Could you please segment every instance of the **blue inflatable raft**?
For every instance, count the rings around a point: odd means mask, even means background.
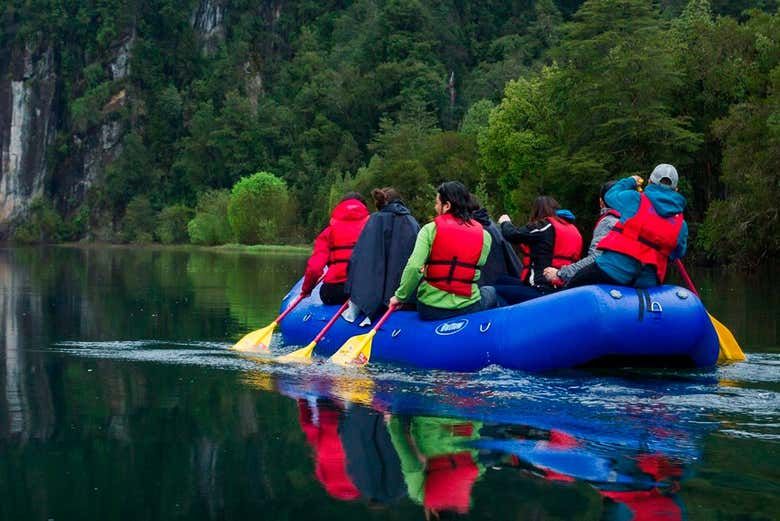
[[[421,368],[471,372],[493,365],[533,372],[584,366],[635,365],[708,367],[717,363],[719,345],[716,333],[699,298],[686,289],[668,285],[643,290],[617,286],[600,285],[571,289],[519,304],[456,317],[448,320],[424,322],[412,311],[396,311],[373,339],[371,362],[385,362]],[[287,346],[306,345],[336,312],[338,307],[322,305],[316,288],[311,297],[304,300],[279,324]],[[351,336],[364,333],[370,329],[339,319],[317,347],[316,354],[329,357]],[[281,303],[283,310],[300,291],[300,280]]]

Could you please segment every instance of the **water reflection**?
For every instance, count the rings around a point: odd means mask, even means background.
[[[154,250],[42,248],[0,251],[0,519],[219,519],[234,518],[307,519],[418,519],[466,515],[489,519],[583,519],[680,516],[688,509],[698,518],[775,517],[778,509],[777,442],[780,437],[780,391],[776,345],[764,353],[752,353],[749,362],[711,372],[621,372],[532,375],[492,368],[473,375],[413,371],[374,363],[361,372],[345,372],[320,363],[305,367],[282,366],[238,356],[226,349],[239,334],[274,317],[279,299],[298,276],[305,259]],[[769,342],[776,315],[758,331]]]
[[[408,401],[382,395],[381,382],[370,398],[371,407],[343,401],[343,387],[349,387],[351,376],[320,376],[304,381],[281,378],[276,381],[278,391],[294,399],[298,405],[300,425],[312,449],[316,479],[333,499],[345,501],[363,500],[372,505],[389,505],[405,496],[422,509],[426,519],[437,518],[444,513],[466,514],[474,507],[473,489],[488,473],[505,474],[511,472],[529,479],[569,487],[575,484],[586,484],[600,496],[602,519],[682,519],[684,510],[678,492],[686,467],[697,459],[700,451],[696,442],[709,427],[696,427],[676,414],[638,408],[612,419],[617,423],[632,423],[632,429],[617,433],[607,424],[591,423],[574,432],[529,422],[536,418],[536,412],[509,412],[515,421],[507,421],[507,410],[494,415],[479,404],[460,404],[454,409],[437,399],[419,400],[412,406]],[[443,410],[460,412],[460,416],[438,416]],[[396,383],[393,390],[395,397],[405,393]],[[638,425],[641,431],[639,441],[634,438]],[[577,413],[576,405],[569,413]]]

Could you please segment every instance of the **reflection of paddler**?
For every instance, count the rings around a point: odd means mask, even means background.
[[[635,458],[636,466],[644,473],[652,477],[654,481],[658,483],[662,482],[671,483],[671,490],[663,491],[656,487],[643,490],[605,490],[606,486],[599,488],[599,494],[610,501],[606,503],[606,519],[630,519],[634,521],[646,521],[660,519],[675,521],[683,520],[683,510],[676,497],[672,492],[678,488],[678,481],[682,475],[682,469],[680,465],[660,454],[641,454]]]
[[[339,428],[340,435],[346,455],[348,473],[354,483],[360,491],[363,497],[374,503],[390,503],[404,496],[406,492],[399,458],[394,448],[382,414],[364,407],[351,407],[341,418]]]
[[[328,494],[337,499],[344,500],[353,500],[360,497],[360,493],[348,475],[346,469],[346,456],[338,432],[339,417],[343,412],[332,403],[320,401],[313,405],[303,399],[298,400],[300,425],[306,437],[314,452],[315,464],[315,475],[322,484]]]
[[[401,461],[401,465],[410,498],[424,506],[426,510],[435,513],[445,510],[467,513],[470,506],[471,488],[484,471],[484,467],[476,461],[477,451],[463,448],[465,443],[479,438],[481,423],[455,419],[427,417],[415,417],[408,419],[394,417],[389,420],[388,427],[393,442]]]

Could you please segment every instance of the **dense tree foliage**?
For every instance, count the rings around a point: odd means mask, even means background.
[[[594,218],[597,188],[605,179],[650,171],[658,161],[675,163],[683,176],[681,190],[689,199],[688,217],[702,250],[716,260],[759,261],[777,252],[778,130],[778,6],[775,0],[660,0],[425,2],[418,0],[371,0],[276,3],[265,0],[107,0],[72,3],[46,0],[9,0],[0,10],[0,44],[5,48],[27,42],[50,43],[56,49],[63,119],[53,160],[54,178],[72,167],[70,158],[82,153],[83,141],[109,124],[120,124],[122,154],[105,170],[80,209],[60,200],[52,183],[48,195],[62,212],[79,216],[80,227],[38,236],[70,238],[85,234],[130,241],[137,234],[166,242],[181,239],[184,208],[197,208],[187,230],[192,242],[210,244],[234,239],[226,219],[226,193],[241,179],[260,171],[274,172],[287,186],[296,221],[282,237],[237,234],[243,241],[308,240],[326,221],[328,212],[344,190],[395,184],[419,218],[429,217],[433,187],[444,179],[458,178],[468,184],[491,210],[526,213],[530,199],[544,191],[578,213],[585,225]],[[198,19],[207,4],[220,6],[221,20],[207,32]],[[129,48],[128,75],[117,74],[119,50]],[[153,212],[180,205],[155,219],[139,219],[147,201]],[[151,228],[132,232],[128,220]]]
[[[228,207],[228,221],[235,236],[241,244],[273,243],[284,230],[288,220],[289,204],[289,198],[286,183],[268,172],[259,172],[241,179],[233,186]]]

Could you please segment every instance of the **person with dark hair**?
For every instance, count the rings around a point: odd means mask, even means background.
[[[482,207],[475,195],[471,194],[469,209],[474,220],[481,224],[484,229],[491,235],[492,242],[486,263],[480,270],[480,278],[478,282],[479,286],[491,286],[503,277],[511,277],[518,280],[522,270],[521,262],[511,245],[504,239],[498,226],[490,217],[486,208]]]
[[[550,266],[559,268],[577,261],[581,256],[583,239],[573,222],[575,216],[567,210],[561,210],[557,200],[548,196],[538,196],[534,202],[527,224],[519,228],[514,226],[507,215],[502,215],[499,220],[503,237],[511,243],[524,246],[529,268],[523,272],[521,280],[526,286],[506,283],[506,279],[502,279],[496,287],[500,296],[510,304],[526,301],[555,291],[561,285],[550,283],[543,275],[544,269]]]
[[[492,241],[489,233],[470,217],[469,206],[470,194],[463,184],[454,180],[440,185],[437,190],[435,209],[437,216],[434,221],[423,226],[417,236],[413,251],[404,269],[398,289],[390,300],[390,306],[397,306],[410,301],[416,290],[418,314],[422,320],[447,319],[458,315],[495,307],[496,303],[495,290],[488,286],[479,287],[480,269],[486,262]]]
[[[545,268],[544,273],[545,278],[552,284],[562,282],[566,284],[580,271],[594,263],[596,259],[603,252],[596,247],[602,239],[610,232],[619,220],[621,214],[607,205],[604,199],[605,194],[618,181],[612,180],[603,184],[600,190],[599,199],[600,215],[594,228],[593,237],[590,243],[587,256],[574,263],[564,266],[559,269],[552,266]]]
[[[679,176],[674,166],[660,163],[651,173],[648,186],[644,192],[637,191],[643,181],[639,176],[626,177],[617,182],[604,196],[605,203],[620,213],[620,220],[597,246],[603,252],[594,263],[577,273],[568,285],[572,287],[599,283],[614,284],[645,288],[664,283],[668,261],[680,258],[686,253],[688,229],[683,216],[686,200],[677,190]]]
[[[344,287],[347,279],[347,270],[354,247],[369,217],[369,213],[364,199],[359,193],[351,192],[345,195],[332,211],[329,225],[319,234],[315,240],[312,254],[308,260],[301,291],[304,296],[310,295],[327,266],[328,268],[320,288],[320,297],[325,304],[341,304],[350,298]]]
[[[346,288],[350,296],[350,302],[361,313],[372,319],[387,305],[401,279],[401,274],[413,249],[420,226],[403,202],[398,191],[390,187],[373,189],[372,194],[377,210],[370,217],[357,241],[349,267]]]

